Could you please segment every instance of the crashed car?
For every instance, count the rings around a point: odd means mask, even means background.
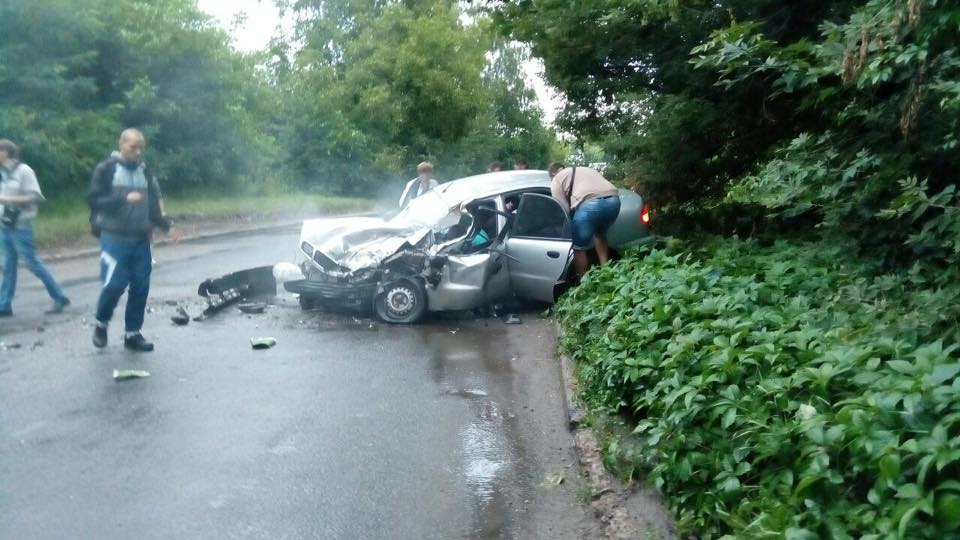
[[[299,296],[301,307],[308,309],[332,305],[363,308],[372,307],[378,318],[391,323],[414,323],[430,312],[473,309],[498,303],[512,296],[551,304],[567,284],[573,256],[570,219],[564,208],[550,196],[550,180],[546,171],[507,171],[474,176],[445,183],[412,201],[405,209],[391,218],[356,217],[309,220],[302,225],[298,255],[301,278],[286,282],[283,287]],[[607,235],[612,249],[618,251],[650,241],[650,211],[639,194],[621,189],[621,213]]]

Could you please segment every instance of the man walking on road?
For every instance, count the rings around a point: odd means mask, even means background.
[[[19,162],[19,149],[13,142],[0,138],[0,209],[2,229],[2,239],[5,258],[2,287],[0,285],[0,317],[12,317],[12,302],[15,293],[18,269],[18,258],[22,257],[30,271],[41,280],[54,303],[48,314],[61,313],[70,303],[61,287],[35,254],[33,224],[38,212],[38,203],[44,200],[34,171],[26,164]]]
[[[114,156],[98,165],[93,174],[87,200],[93,215],[94,226],[100,232],[101,252],[100,266],[103,286],[96,308],[96,324],[92,343],[98,348],[106,347],[108,340],[107,328],[121,296],[129,287],[125,317],[125,348],[137,352],[150,352],[155,346],[141,335],[152,270],[151,236],[154,227],[166,232],[171,232],[172,222],[163,214],[159,185],[142,161],[146,141],[141,131],[127,128],[119,139],[119,156]]]
[[[433,177],[433,165],[429,162],[421,162],[417,168],[417,177],[407,183],[399,201],[399,207],[401,210],[407,206],[410,201],[440,185]]]
[[[617,188],[607,180],[597,171],[588,167],[565,168],[560,164],[553,164],[548,171],[552,181],[551,188],[552,196],[570,211],[574,253],[574,266],[582,277],[589,269],[589,261],[587,251],[593,241],[601,265],[608,263],[610,256],[606,233],[618,217],[621,203]]]

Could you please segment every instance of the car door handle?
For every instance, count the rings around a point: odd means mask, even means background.
[[[548,257],[553,259],[557,259],[560,257],[560,253],[557,251],[548,251],[547,254]]]

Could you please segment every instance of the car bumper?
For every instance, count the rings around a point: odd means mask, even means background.
[[[368,283],[358,284],[314,281],[310,280],[298,280],[285,283],[284,287],[287,291],[314,299],[347,306],[358,306],[370,303],[377,291],[378,287],[377,283]]]

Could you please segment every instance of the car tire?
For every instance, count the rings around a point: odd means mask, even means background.
[[[310,311],[318,309],[320,305],[319,299],[306,294],[300,294],[298,299],[301,309],[305,311]]]
[[[395,324],[413,324],[422,319],[427,310],[427,298],[425,286],[420,280],[404,278],[393,281],[383,286],[383,292],[377,295],[374,300],[374,306],[376,314],[382,321]]]

